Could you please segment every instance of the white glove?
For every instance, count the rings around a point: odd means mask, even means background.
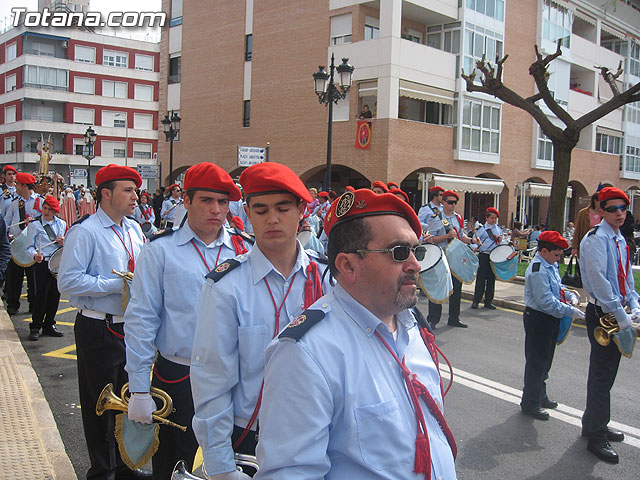
[[[251,477],[244,473],[238,470],[236,470],[231,472],[220,474],[209,476],[207,476],[207,479],[212,480],[244,480],[251,479]]]
[[[631,314],[632,320],[636,322],[640,320],[640,308],[634,308],[633,310],[632,308]]]
[[[622,322],[618,321],[619,327],[620,327],[620,331],[624,330],[630,327],[631,327],[632,321],[632,316],[630,315],[625,315],[626,318]]]
[[[584,312],[583,312],[577,308],[573,307],[573,311],[572,316],[574,319],[584,319],[585,317],[585,316]]]
[[[156,409],[156,405],[150,394],[151,393],[133,393],[129,401],[128,408],[128,416],[129,420],[145,424],[152,424],[152,412]]]

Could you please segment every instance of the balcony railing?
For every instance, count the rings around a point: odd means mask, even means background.
[[[40,115],[26,114],[22,117],[26,120],[38,121],[47,122],[54,122],[56,121],[53,116],[45,115]],[[62,122],[62,118],[58,121]]]
[[[68,86],[56,86],[44,84],[32,83],[25,82],[24,85],[25,87],[30,88],[48,89],[62,91],[67,91],[69,90]]]
[[[44,56],[54,58],[65,58],[65,54],[52,54],[47,52],[43,52],[38,50],[32,49],[25,49],[23,53],[33,55]]]

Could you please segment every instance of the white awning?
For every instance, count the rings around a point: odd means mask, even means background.
[[[609,136],[621,138],[625,137],[624,136],[623,132],[615,130],[605,127],[598,125],[597,128],[597,133],[605,134]]]
[[[429,180],[433,180],[436,185],[448,190],[466,193],[491,194],[500,194],[505,186],[502,180],[496,179],[439,174],[429,174]]]
[[[529,188],[528,189],[528,195],[531,197],[550,197],[551,193],[551,185],[547,184],[532,183],[528,183]],[[567,191],[566,197],[571,199],[572,195],[572,187],[568,186]]]
[[[403,97],[407,97],[421,100],[453,105],[454,101],[454,92],[431,86],[424,85],[404,80],[400,80],[399,85],[399,95]]]
[[[584,21],[592,25],[592,26],[596,26],[596,19],[591,16],[590,15],[583,12],[578,9],[575,9],[573,13],[579,18]]]
[[[600,28],[603,30],[607,33],[619,39],[624,40],[625,38],[625,34],[614,28],[608,25],[603,23],[602,27]]]
[[[377,96],[377,80],[372,80],[370,81],[363,81],[359,82],[358,89],[358,97],[369,96]]]

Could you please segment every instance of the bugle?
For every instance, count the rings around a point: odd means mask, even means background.
[[[202,477],[188,471],[186,464],[184,460],[180,460],[175,466],[170,480],[201,480],[208,477],[203,463],[202,466]],[[234,455],[234,459],[237,466],[237,470],[244,471],[242,467],[249,467],[257,472],[259,468],[256,457],[251,455],[236,453]]]
[[[632,355],[635,344],[638,331],[632,326],[631,336],[627,333],[628,329],[623,331],[624,335],[621,335],[620,326],[612,313],[608,313],[599,318],[600,325],[595,328],[593,334],[595,341],[600,345],[604,347],[608,346],[613,340],[620,353],[629,359]]]

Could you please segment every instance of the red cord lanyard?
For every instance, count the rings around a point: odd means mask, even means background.
[[[198,247],[197,246],[194,240],[192,238],[191,242],[194,248],[195,248],[203,262],[208,272],[212,271],[211,270],[205,258]],[[223,243],[221,243],[216,259],[215,267],[214,268],[218,266],[218,263]]]
[[[625,304],[627,280],[628,276],[629,264],[630,250],[628,245],[626,245],[626,251],[627,255],[626,264],[626,272],[623,267],[622,262],[622,257],[620,247],[617,239],[615,239],[616,245],[618,252],[619,256],[618,271],[618,280],[620,292],[623,298],[622,303],[624,307],[624,303]]]
[[[124,240],[112,225],[111,228],[117,236],[121,242],[127,254],[128,258],[128,271],[133,273],[135,269],[135,261],[133,253],[133,249],[131,237],[130,233],[126,232],[129,238],[130,246],[130,251],[126,246]],[[123,230],[124,232],[124,227]]]

